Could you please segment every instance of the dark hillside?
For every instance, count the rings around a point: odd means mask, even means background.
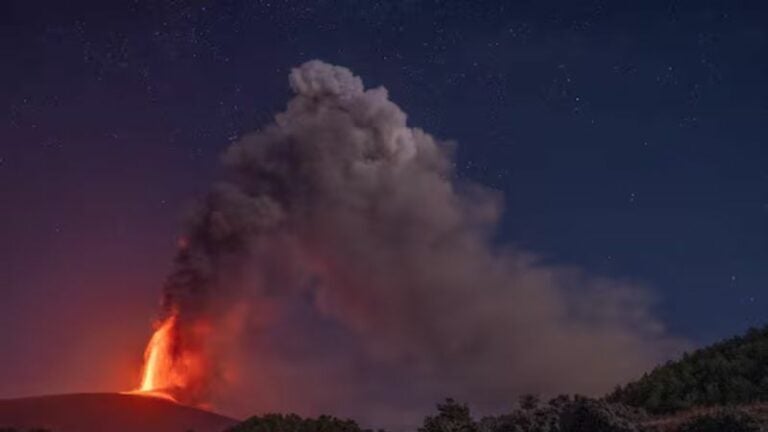
[[[745,404],[768,400],[768,326],[760,329],[751,329],[745,335],[732,338],[685,355],[679,360],[668,363],[655,369],[638,380],[616,389],[607,399],[612,402],[618,402],[635,407],[643,408],[653,414],[667,414],[696,407],[721,405],[725,406]]]
[[[186,432],[192,430],[196,432],[218,432],[236,423],[236,420],[198,409],[184,406],[159,398],[121,394],[71,394],[0,400],[0,432],[4,428],[14,428],[20,431],[42,428],[55,432]]]

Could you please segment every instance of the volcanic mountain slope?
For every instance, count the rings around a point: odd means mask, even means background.
[[[73,394],[0,400],[0,427],[14,427],[20,430],[31,428],[46,428],[54,432],[185,432],[189,431],[202,432],[219,432],[237,423],[236,420],[198,409],[177,404],[160,398],[121,394],[95,393],[93,394]]]

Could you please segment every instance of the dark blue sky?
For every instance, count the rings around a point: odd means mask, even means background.
[[[95,387],[114,385],[114,363],[141,348],[173,250],[180,216],[191,198],[207,188],[216,171],[217,154],[234,138],[271,120],[288,99],[287,71],[313,57],[349,67],[370,85],[384,85],[409,116],[409,122],[441,138],[458,141],[458,174],[505,192],[506,210],[498,241],[520,245],[555,262],[581,266],[591,273],[642,282],[657,296],[656,312],[674,333],[702,344],[766,323],[768,260],[768,5],[760,1],[316,1],[177,1],[117,2],[3,2],[0,6],[0,207],[0,291],[0,348],[17,372],[18,383],[7,393],[41,392],[54,378],[61,389],[82,386],[83,377],[54,374],[45,358],[54,355],[72,368],[90,351],[110,347],[89,375]],[[125,337],[125,347],[114,348],[114,333]]]

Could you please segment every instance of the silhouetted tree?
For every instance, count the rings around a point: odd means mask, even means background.
[[[438,415],[426,417],[424,421],[423,426],[418,429],[418,432],[478,432],[478,425],[471,416],[469,408],[464,404],[460,404],[449,398],[442,404],[438,404]]]
[[[639,430],[637,423],[630,417],[623,414],[623,408],[616,405],[611,405],[605,402],[581,397],[576,397],[571,404],[564,405],[560,415],[559,430],[566,432],[634,432]]]
[[[526,410],[532,410],[538,407],[540,401],[537,395],[530,394],[526,394],[521,396],[519,400],[519,404],[521,409]]]
[[[427,417],[419,432],[640,432],[639,421],[645,418],[642,411],[621,405],[583,397],[559,396],[542,405],[535,396],[523,396],[520,401],[519,408],[505,415],[484,417],[480,422],[475,422],[466,405],[460,404],[450,399],[443,404],[438,405],[438,415]]]
[[[360,428],[358,424],[350,419],[342,420],[335,417],[323,415],[315,419],[306,419],[294,414],[282,415],[284,414],[269,414],[262,416],[255,416],[233,427],[227,429],[227,432],[370,432],[370,431]]]

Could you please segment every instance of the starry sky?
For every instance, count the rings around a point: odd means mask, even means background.
[[[0,3],[0,302],[1,397],[41,393],[130,388],[149,325],[157,310],[160,285],[168,270],[184,210],[215,178],[218,155],[233,139],[270,121],[290,96],[286,76],[292,67],[314,58],[349,67],[369,85],[386,85],[393,100],[409,114],[409,122],[442,139],[457,141],[456,174],[504,192],[506,209],[495,240],[541,254],[548,262],[579,266],[591,274],[629,280],[646,286],[655,296],[654,310],[672,333],[702,345],[765,323],[768,242],[768,5],[760,1],[415,1],[176,1],[101,2],[7,1]]]

